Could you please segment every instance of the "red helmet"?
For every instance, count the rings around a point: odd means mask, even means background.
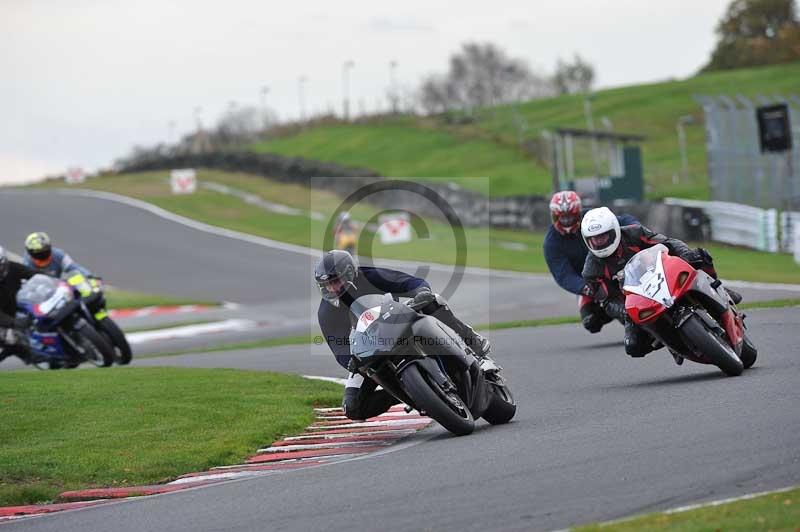
[[[561,234],[569,234],[576,233],[580,227],[582,206],[580,198],[576,192],[569,190],[556,192],[552,197],[549,205],[554,228]]]

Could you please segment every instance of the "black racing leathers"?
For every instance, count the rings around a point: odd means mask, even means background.
[[[27,356],[28,352],[27,346],[23,336],[26,332],[21,330],[19,335],[7,335],[7,329],[16,329],[16,296],[24,280],[29,279],[38,272],[34,270],[16,262],[10,261],[8,274],[0,283],[0,345],[3,349],[0,359],[12,355],[17,355],[23,358]],[[19,339],[11,345],[4,340],[9,337],[15,337]]]
[[[627,317],[624,305],[624,297],[620,286],[615,277],[635,254],[642,250],[661,243],[668,248],[670,255],[678,256],[694,265],[702,264],[704,257],[701,253],[688,247],[684,242],[652,231],[641,225],[630,225],[621,227],[621,242],[615,253],[606,258],[599,258],[592,254],[588,254],[583,271],[583,276],[594,300],[603,307],[608,316],[625,321],[625,349],[630,356],[643,356],[652,350],[651,344],[652,340],[647,333],[632,323]]]
[[[325,340],[340,365],[349,369],[350,357],[349,335],[353,324],[349,307],[355,299],[364,295],[390,293],[396,297],[413,297],[419,293],[432,290],[429,283],[423,279],[391,269],[368,267],[360,267],[358,275],[354,281],[354,286],[339,298],[338,304],[322,300],[318,310],[318,321]],[[381,414],[398,401],[384,390],[375,391],[376,384],[356,373],[351,373],[346,384],[343,405],[346,415],[352,419],[364,419]],[[473,329],[455,317],[444,299],[436,295],[430,303],[419,311],[432,315],[450,327],[470,345],[474,340],[475,333]]]
[[[38,272],[21,264],[16,262],[10,261],[8,274],[0,283],[0,327],[9,328],[14,327],[16,311],[16,296],[21,287],[23,280],[29,279]]]

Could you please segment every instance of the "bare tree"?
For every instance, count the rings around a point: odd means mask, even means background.
[[[252,141],[262,132],[267,130],[277,123],[274,112],[267,109],[260,109],[254,106],[231,106],[219,119],[212,133],[215,143],[225,144]]]
[[[451,57],[447,74],[430,76],[423,81],[418,96],[420,104],[427,114],[453,110],[460,110],[470,114],[479,108],[543,96],[552,92],[547,80],[533,73],[525,61],[509,57],[501,49],[490,43],[468,43],[463,45],[460,51]]]
[[[567,62],[559,59],[557,63],[556,71],[553,78],[553,83],[559,94],[571,94],[581,92],[587,92],[591,90],[595,76],[595,71],[593,66],[576,53],[572,62]]]

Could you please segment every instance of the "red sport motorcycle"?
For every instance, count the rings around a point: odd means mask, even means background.
[[[719,281],[701,270],[697,270],[681,258],[669,255],[666,246],[659,244],[636,253],[627,264],[620,279],[625,297],[625,308],[630,319],[649,333],[660,343],[666,345],[679,365],[685,359],[704,364],[713,364],[730,376],[737,376],[756,362],[757,349],[747,336],[742,314],[737,308]]]

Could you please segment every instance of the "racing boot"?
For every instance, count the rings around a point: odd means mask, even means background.
[[[493,361],[489,355],[491,348],[489,340],[485,337],[479,334],[470,326],[465,323],[455,316],[444,298],[437,294],[434,300],[430,306],[426,307],[423,311],[436,318],[449,327],[458,335],[473,352],[479,363],[485,372],[502,370],[502,368]]]

